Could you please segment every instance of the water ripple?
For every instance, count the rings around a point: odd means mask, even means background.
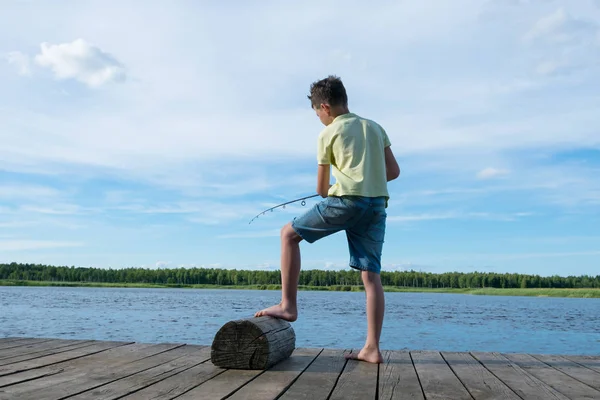
[[[161,289],[115,288],[0,287],[0,336],[51,337],[69,339],[122,340],[151,343],[166,342],[210,345],[218,328],[230,320],[251,317],[255,311],[280,301],[280,293],[276,291]],[[381,341],[382,347],[388,349],[421,349],[451,351],[485,351],[574,354],[600,354],[600,299],[539,298],[422,293],[386,293],[386,311]],[[365,295],[359,292],[299,292],[299,319],[293,325],[296,332],[298,347],[358,348],[364,344],[366,338]]]

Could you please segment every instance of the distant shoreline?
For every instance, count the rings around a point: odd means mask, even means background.
[[[600,289],[591,289],[526,288],[522,289],[516,288],[505,289],[497,288],[468,288],[460,289],[438,288],[420,288],[385,286],[384,291],[389,292],[466,294],[472,295],[518,296],[541,297],[596,298],[600,298]],[[244,290],[281,290],[281,285],[211,285],[207,284],[189,285],[168,284],[164,285],[157,284],[123,283],[77,282],[39,281],[17,280],[0,280],[0,286],[74,287],[135,288],[154,288],[158,289],[171,288],[194,289],[221,289]],[[360,292],[364,290],[362,286],[335,285],[331,286],[300,286],[298,290],[307,291],[319,291]]]

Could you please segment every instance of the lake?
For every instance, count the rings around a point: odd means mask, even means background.
[[[150,342],[170,342],[210,345],[218,329],[228,321],[252,316],[254,312],[279,301],[280,291],[171,289],[25,287],[0,287],[0,337],[10,336]],[[382,348],[399,350],[486,351],[566,354],[600,354],[600,299],[547,298],[425,293],[386,293],[386,311],[381,342]],[[297,338],[297,347],[359,348],[364,344],[366,333],[365,296],[363,292],[320,292],[301,291],[299,295],[299,318],[293,325]]]

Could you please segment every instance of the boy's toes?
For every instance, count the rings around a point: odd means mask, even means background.
[[[383,363],[383,358],[379,350],[362,349],[359,353],[352,353],[346,354],[345,358],[350,360],[354,360],[367,362],[372,363]]]

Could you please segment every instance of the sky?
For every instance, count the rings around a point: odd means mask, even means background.
[[[401,177],[389,183],[390,198],[382,270],[511,272],[543,275],[600,275],[600,1],[508,0],[405,1],[255,2],[176,1],[172,2],[63,1],[58,8],[50,2],[5,0],[0,5],[0,261],[108,268],[138,267],[151,268],[202,267],[278,270],[281,226],[313,206],[318,199],[279,208],[249,223],[255,215],[282,202],[316,194],[316,139],[323,128],[306,97],[312,82],[332,74],[341,77],[348,91],[350,111],[380,123],[388,134],[401,169]],[[302,269],[348,269],[346,235],[339,233],[312,244],[301,243]]]

